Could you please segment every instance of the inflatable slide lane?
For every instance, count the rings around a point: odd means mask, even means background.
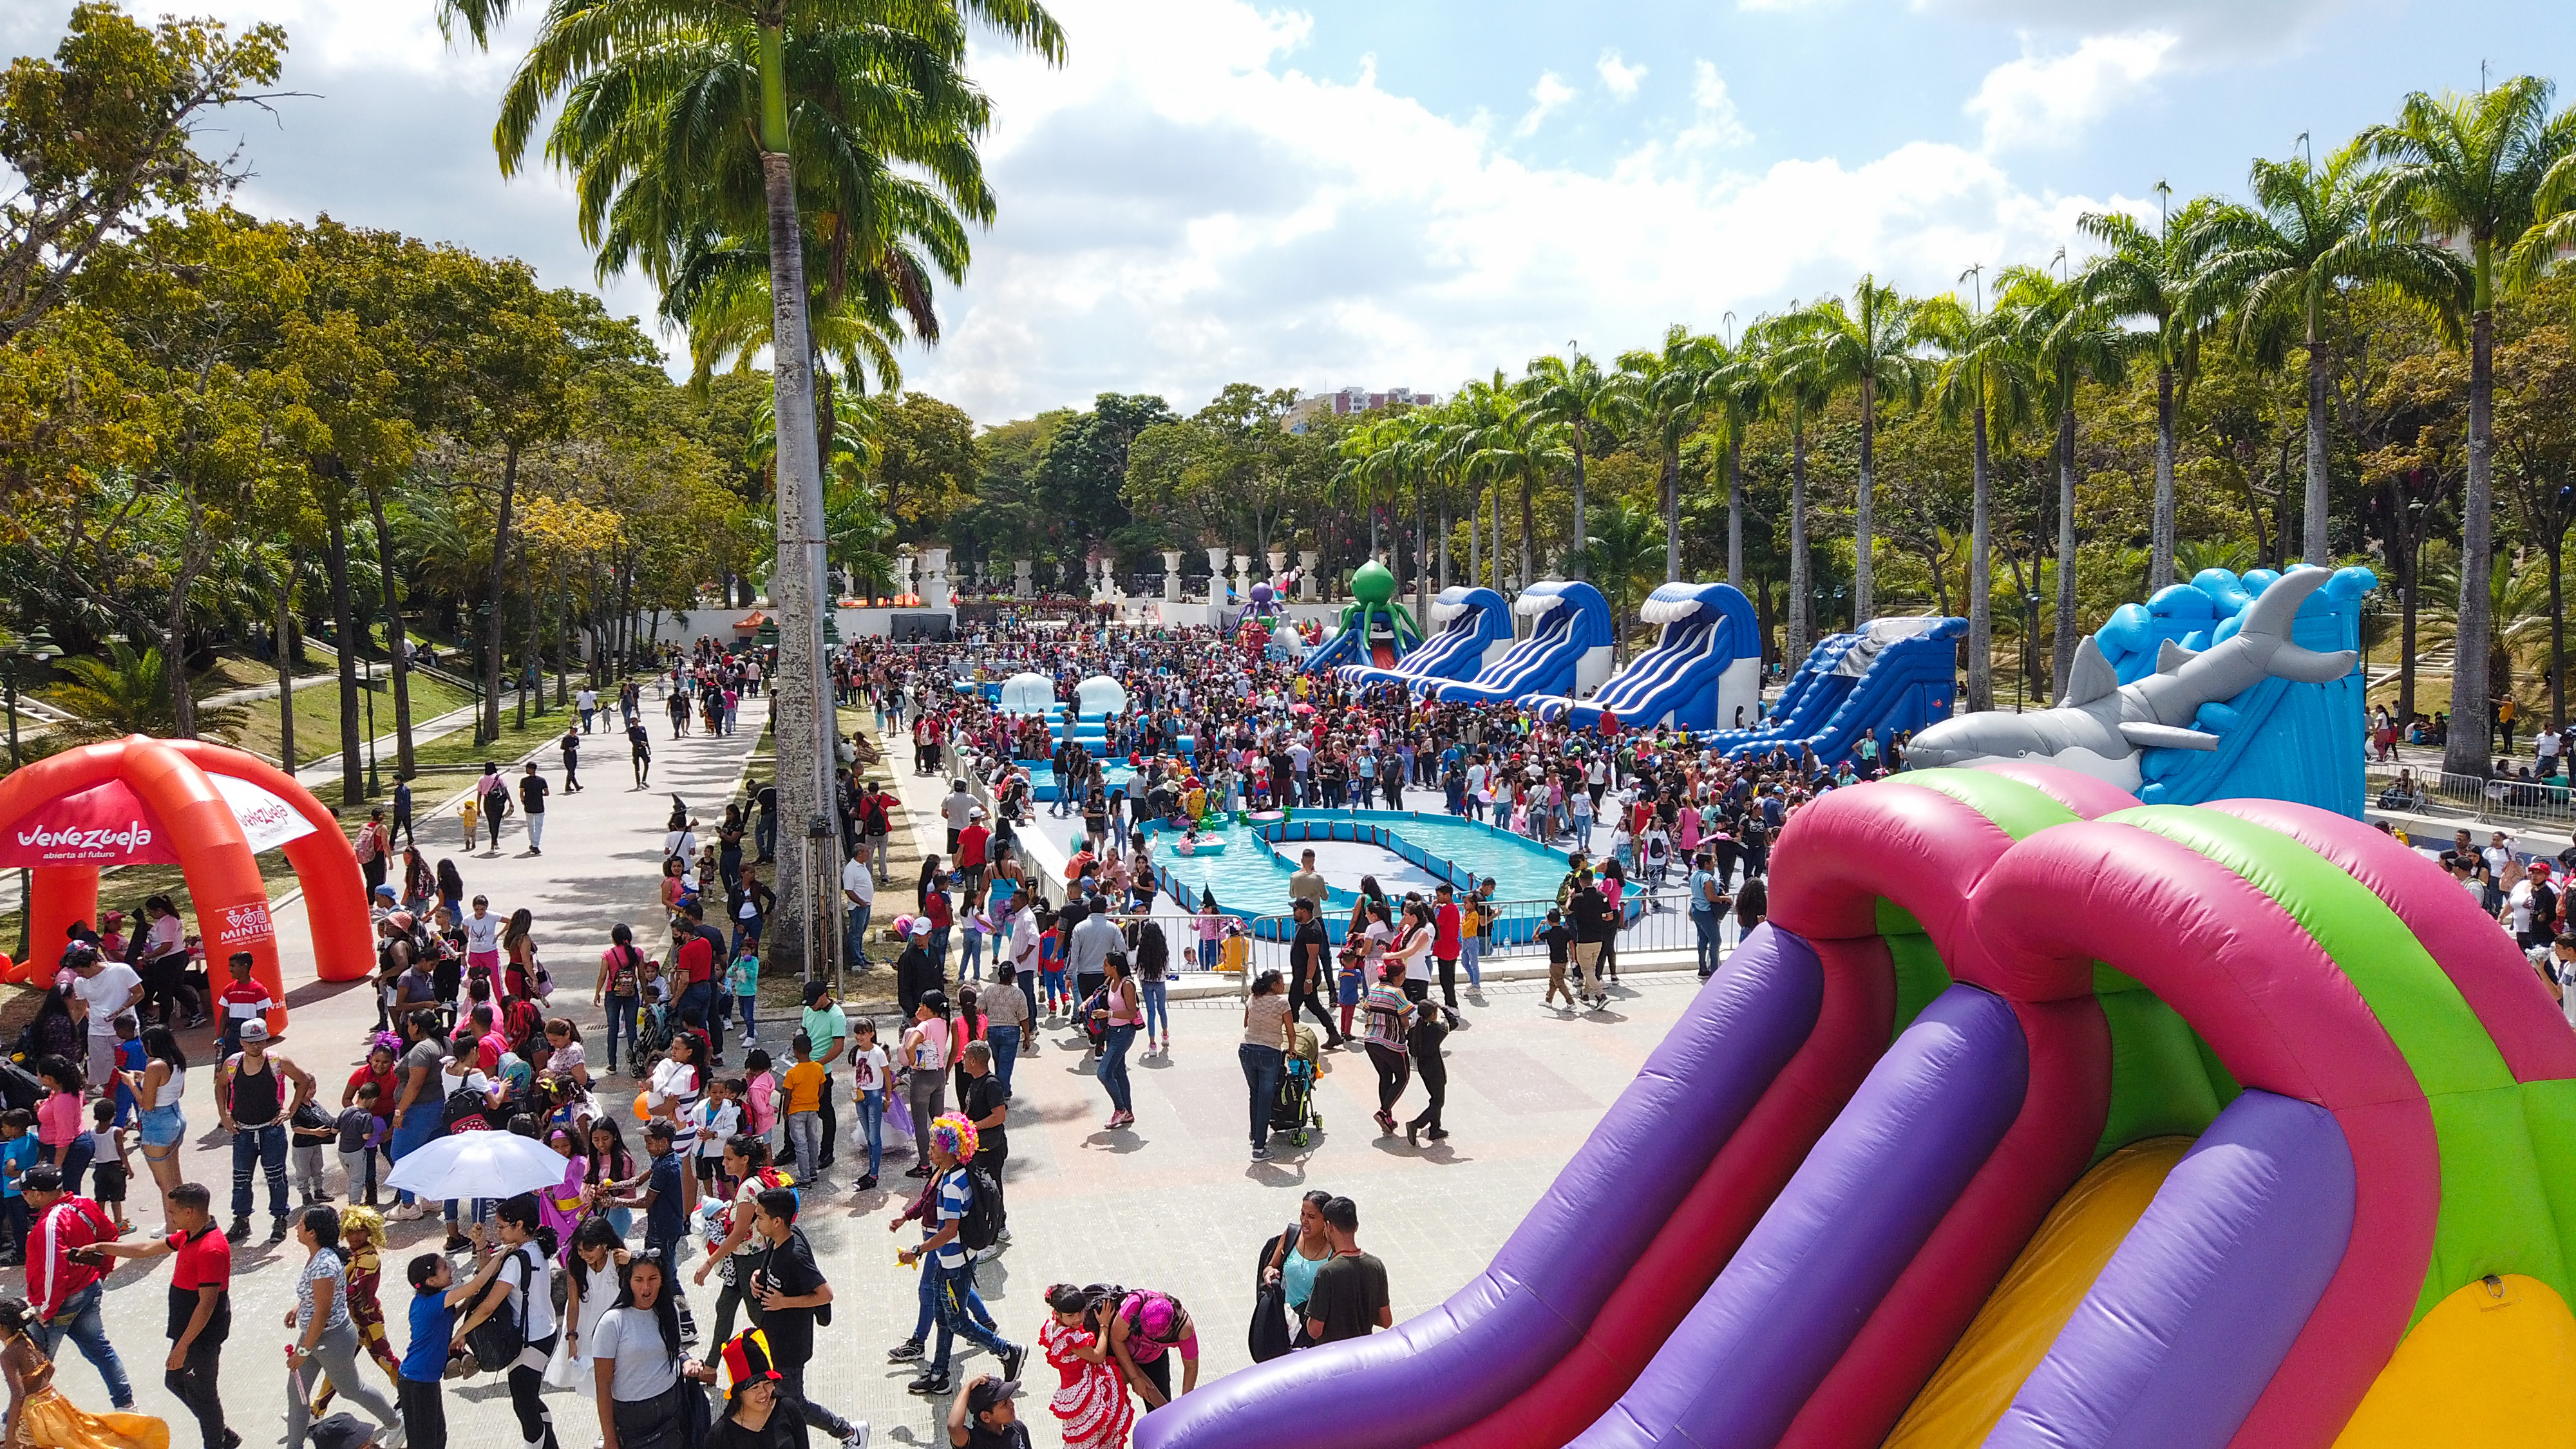
[[[1723,965],[1480,1278],[1391,1332],[1305,1351],[1219,1379],[1137,1423],[1138,1449],[1776,1449],[2148,1449],[2539,1449],[2576,1440],[2576,1037],[2509,942],[2431,861],[2356,821],[2309,806],[2258,799],[2147,807],[2098,779],[2042,765],[1909,772],[1829,794],[1796,813],[1775,848],[1770,916]]]
[[[1966,620],[1940,616],[1880,618],[1857,632],[1829,636],[1816,646],[1759,729],[1725,729],[1704,737],[1704,742],[1735,758],[1806,747],[1829,765],[1853,756],[1862,737],[1874,735],[1883,750],[1894,733],[1918,731],[1947,717],[1956,693],[1958,640],[1966,633]]]
[[[1583,581],[1541,581],[1524,590],[1513,603],[1514,612],[1533,621],[1532,631],[1471,679],[1419,682],[1417,691],[1448,701],[1513,702],[1526,694],[1588,695],[1609,676],[1613,640],[1610,614],[1606,599],[1595,586]]]
[[[1669,582],[1654,589],[1638,610],[1641,621],[1662,628],[1657,643],[1608,680],[1589,700],[1538,694],[1523,695],[1518,703],[1548,720],[1569,719],[1581,728],[1597,727],[1604,712],[1613,715],[1621,726],[1644,729],[1664,725],[1704,731],[1740,711],[1757,713],[1760,688],[1760,631],[1751,602],[1731,585]]]
[[[2048,763],[2094,775],[2155,804],[2187,804],[2248,793],[2310,804],[2360,818],[2364,791],[2361,751],[2317,747],[2317,741],[2359,738],[2365,689],[2357,669],[2360,601],[2377,583],[2368,569],[2300,567],[2283,574],[2205,570],[2189,585],[2167,587],[2146,607],[2124,605],[2075,652],[2066,697],[2053,709],[2017,715],[1989,711],[1950,720],[1915,739],[1910,761],[1941,767],[2004,759]]]
[[[1428,615],[1433,634],[1421,647],[1403,656],[1391,669],[1355,664],[1341,665],[1343,678],[1362,685],[1393,681],[1408,684],[1418,680],[1470,680],[1511,646],[1515,639],[1508,602],[1493,589],[1453,586],[1434,596]]]

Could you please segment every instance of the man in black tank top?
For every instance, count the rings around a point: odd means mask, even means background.
[[[221,1125],[233,1134],[233,1219],[228,1238],[238,1243],[249,1239],[254,1164],[265,1173],[273,1225],[269,1244],[282,1243],[289,1231],[287,1178],[288,1122],[294,1112],[313,1100],[315,1079],[272,1047],[275,1039],[264,1021],[254,1018],[243,1023],[238,1034],[242,1050],[219,1065],[215,1078],[215,1097]]]

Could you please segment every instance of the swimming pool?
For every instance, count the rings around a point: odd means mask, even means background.
[[[1571,860],[1565,853],[1481,823],[1447,815],[1416,812],[1299,810],[1279,816],[1268,813],[1250,823],[1229,822],[1200,836],[1223,842],[1221,854],[1181,854],[1179,833],[1157,828],[1151,832],[1150,855],[1161,889],[1194,905],[1212,890],[1222,912],[1248,921],[1286,916],[1290,908],[1288,881],[1304,842],[1290,838],[1275,845],[1261,836],[1260,823],[1279,823],[1291,834],[1313,831],[1317,841],[1351,842],[1334,850],[1347,858],[1383,831],[1387,849],[1410,866],[1401,875],[1448,881],[1464,889],[1470,878],[1495,881],[1497,901],[1552,900]],[[1337,937],[1356,896],[1328,873],[1327,923]],[[1397,897],[1416,881],[1380,876],[1380,884]]]

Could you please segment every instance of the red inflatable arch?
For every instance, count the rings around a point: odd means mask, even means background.
[[[345,981],[366,977],[374,967],[373,930],[355,852],[332,812],[284,772],[243,751],[192,740],[165,740],[137,735],[62,752],[0,778],[0,867],[31,869],[30,934],[35,961],[12,965],[6,979],[34,984],[45,979],[68,926],[97,918],[100,872],[105,865],[174,862],[182,866],[208,959],[217,963],[240,949],[253,954],[255,978],[284,1000],[274,927],[255,852],[282,847],[303,889],[320,980]],[[270,1017],[273,1029],[286,1023],[282,1009]]]

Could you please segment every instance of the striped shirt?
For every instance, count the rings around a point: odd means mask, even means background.
[[[941,1223],[956,1223],[958,1230],[936,1254],[937,1264],[943,1268],[953,1269],[964,1267],[967,1261],[967,1251],[962,1241],[962,1221],[971,1206],[974,1191],[969,1173],[961,1166],[952,1168],[943,1175],[939,1183],[936,1220]]]

